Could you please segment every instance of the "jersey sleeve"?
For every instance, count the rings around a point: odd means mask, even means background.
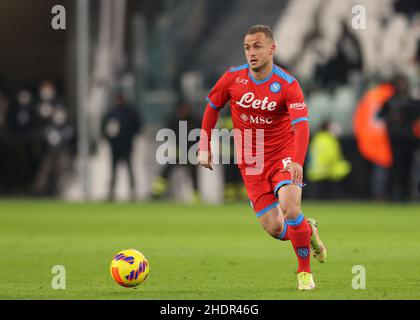
[[[211,140],[211,131],[215,126],[218,120],[219,116],[219,110],[214,110],[211,106],[210,104],[207,104],[203,117],[202,121],[200,137],[199,148],[200,151],[208,151],[212,148],[210,148]]]
[[[225,103],[229,101],[230,97],[229,89],[230,83],[230,77],[229,72],[225,72],[222,77],[221,76],[215,85],[210,92],[207,98],[207,101],[212,108],[218,110],[219,110],[224,107]]]
[[[310,134],[308,120],[309,122],[308,112],[307,108],[301,88],[296,79],[290,86],[286,96],[286,103],[294,129],[295,135],[295,153],[292,157],[294,161],[298,163],[303,167],[304,163],[309,142],[309,138]]]
[[[289,111],[290,117],[293,125],[299,122],[304,121],[309,121],[308,112],[307,108],[301,88],[298,82],[295,80],[290,86],[287,91],[285,97],[285,102],[287,107]]]

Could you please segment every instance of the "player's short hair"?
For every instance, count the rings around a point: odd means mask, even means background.
[[[264,35],[274,41],[274,38],[273,33],[270,27],[265,25],[254,25],[250,27],[245,34],[245,36],[247,35],[251,35],[260,32],[266,34]]]

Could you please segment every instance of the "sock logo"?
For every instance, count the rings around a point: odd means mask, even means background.
[[[308,248],[304,247],[302,247],[297,249],[297,254],[298,252],[299,257],[303,258],[303,259],[308,257],[309,253],[309,252]]]

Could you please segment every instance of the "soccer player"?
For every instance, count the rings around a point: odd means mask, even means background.
[[[268,234],[277,239],[285,241],[290,240],[298,260],[297,278],[299,290],[311,290],[315,288],[310,266],[310,251],[319,262],[326,261],[326,249],[319,237],[317,223],[314,219],[305,219],[301,210],[301,198],[303,183],[303,166],[309,139],[308,112],[301,89],[296,79],[273,62],[273,58],[276,48],[272,32],[268,26],[254,25],[245,33],[244,48],[247,64],[228,69],[213,87],[207,98],[208,103],[203,116],[198,157],[199,164],[211,170],[213,165],[210,145],[211,139],[211,130],[215,127],[220,109],[230,100],[238,165],[253,209],[259,222]]]

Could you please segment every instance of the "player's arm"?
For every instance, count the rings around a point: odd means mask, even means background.
[[[292,162],[288,164],[285,169],[291,171],[293,182],[297,184],[301,184],[303,179],[303,167],[306,156],[310,136],[308,111],[301,88],[296,80],[295,80],[289,88],[286,97],[286,102],[290,115],[295,134],[295,152],[292,156]]]
[[[206,106],[202,121],[198,156],[198,160],[199,164],[211,170],[213,169],[212,159],[211,152],[211,130],[215,127],[218,120],[220,110],[230,98],[228,88],[230,81],[228,72],[226,72],[218,81],[211,91],[207,99],[208,104]]]

